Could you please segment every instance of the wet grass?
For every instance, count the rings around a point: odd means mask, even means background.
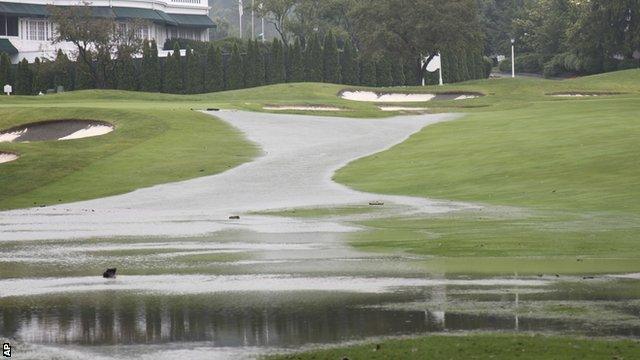
[[[533,360],[542,359],[633,359],[640,356],[640,342],[632,340],[599,340],[582,338],[562,337],[494,334],[472,334],[464,336],[431,336],[414,339],[391,340],[352,346],[313,351],[297,354],[273,356],[264,358],[269,360],[283,359],[298,360],[343,359],[347,358],[351,360],[368,359],[492,359],[529,359]],[[378,350],[375,345],[380,345]]]
[[[369,214],[381,211],[383,207],[366,205],[351,205],[353,206],[331,207],[305,208],[293,209],[287,209],[274,211],[256,212],[251,214],[284,217],[299,218],[311,218],[334,217],[341,217],[355,215]]]
[[[240,133],[226,123],[206,115],[183,109],[177,110],[156,110],[151,102],[144,107],[130,108],[123,104],[89,109],[72,104],[66,107],[63,99],[57,107],[42,107],[34,106],[8,107],[5,99],[0,108],[0,130],[22,123],[48,119],[84,118],[108,121],[116,126],[116,131],[103,136],[78,140],[23,143],[0,143],[0,149],[20,153],[20,160],[0,165],[0,210],[56,204],[113,195],[152,185],[219,173],[249,160],[258,153],[255,147],[243,139]]]
[[[640,71],[628,71],[553,83],[529,79],[511,83],[512,94],[502,93],[507,87],[503,81],[495,89],[496,100],[491,95],[477,100],[492,105],[455,121],[431,126],[391,149],[353,162],[336,174],[335,180],[362,191],[466,201],[486,205],[484,212],[451,214],[444,217],[374,220],[363,223],[375,230],[353,236],[353,244],[366,250],[400,251],[444,257],[487,258],[511,258],[514,265],[509,270],[518,271],[531,266],[516,264],[519,257],[575,257],[573,262],[559,263],[551,259],[549,264],[538,262],[538,271],[575,273],[580,271],[599,272],[640,271],[640,265],[634,263],[640,256],[637,240],[640,234],[640,189],[637,185],[640,177],[640,122],[637,115],[640,108]],[[595,91],[597,88],[625,94],[581,99],[555,98],[544,94],[563,91]],[[497,267],[486,260],[487,269],[477,269],[477,261],[459,265],[457,270],[465,272],[489,272]],[[586,268],[577,258],[602,259],[596,268]],[[490,92],[491,82],[468,84]]]

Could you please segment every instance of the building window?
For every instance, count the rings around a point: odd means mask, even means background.
[[[135,37],[142,40],[151,40],[150,35],[150,28],[148,24],[141,24],[135,29]],[[118,25],[118,32],[119,36],[124,37],[128,37],[131,33],[132,29],[130,24],[121,21]]]
[[[24,31],[21,35],[21,38],[26,40],[45,41],[50,39],[51,35],[51,29],[50,22],[46,20],[36,19],[25,19],[23,23],[24,25]]]
[[[0,15],[0,36],[18,36],[18,18],[14,16],[10,16]]]

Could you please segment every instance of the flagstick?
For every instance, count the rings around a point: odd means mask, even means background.
[[[439,76],[439,85],[442,86],[443,84],[442,64],[442,58],[440,53],[438,53],[438,55],[440,59]]]
[[[421,63],[422,81],[422,86],[424,87],[426,85],[425,80],[425,73],[423,69],[424,69],[425,62],[424,57],[423,58],[421,54]]]

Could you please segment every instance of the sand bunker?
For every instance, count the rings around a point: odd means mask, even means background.
[[[19,155],[12,153],[4,152],[0,152],[0,164],[16,160],[19,158]]]
[[[379,106],[378,108],[382,111],[392,112],[397,111],[417,112],[421,112],[426,111],[429,109],[425,107],[412,107],[392,106]]]
[[[105,122],[84,120],[52,120],[22,125],[0,132],[0,142],[27,142],[38,141],[61,140],[68,140],[99,136],[112,132],[114,129],[113,125]]]
[[[569,92],[565,93],[556,93],[548,94],[555,97],[590,97],[607,96],[618,95],[621,93],[616,93],[596,92]]]
[[[397,103],[416,102],[425,102],[433,100],[463,100],[476,98],[481,96],[480,94],[468,93],[440,93],[436,94],[420,93],[378,93],[370,91],[343,91],[339,96],[343,99],[352,101],[371,102]]]
[[[288,105],[286,106],[264,106],[263,108],[264,110],[281,111],[343,111],[344,109],[339,108],[335,107],[325,106],[298,106]]]

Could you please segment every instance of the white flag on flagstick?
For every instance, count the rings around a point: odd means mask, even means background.
[[[239,15],[242,16],[243,16],[244,12],[243,0],[239,0]]]
[[[437,71],[441,69],[441,58],[439,54],[435,56],[434,56],[431,61],[427,64],[426,70],[429,72],[433,72]]]

